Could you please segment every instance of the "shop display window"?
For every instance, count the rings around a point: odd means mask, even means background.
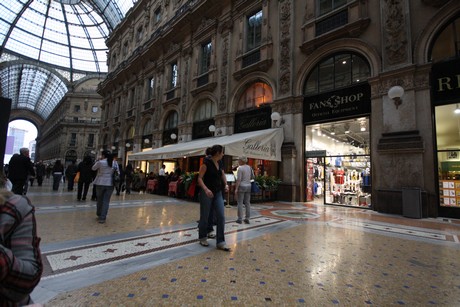
[[[368,146],[369,142],[368,117],[318,125],[306,126],[305,181],[305,199],[310,202],[367,208],[371,207],[371,160]]]
[[[436,120],[437,148],[438,169],[439,187],[439,203],[441,207],[460,208],[460,146],[459,137],[460,129],[458,125],[460,118],[460,109],[459,104],[451,104],[449,105],[438,106],[435,108]]]

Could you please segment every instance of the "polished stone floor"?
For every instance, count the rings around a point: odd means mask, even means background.
[[[253,204],[250,224],[236,224],[236,207],[226,208],[226,241],[233,251],[227,252],[216,250],[214,240],[209,240],[210,247],[199,246],[197,239],[197,221],[200,207],[196,202],[149,194],[113,195],[106,224],[97,224],[94,201],[77,202],[76,191],[70,192],[62,184],[58,192],[51,191],[50,182],[46,181],[42,187],[31,186],[27,195],[36,207],[36,214],[45,269],[42,279],[32,296],[35,302],[51,306],[329,306],[394,306],[398,305],[419,306],[460,306],[460,221],[449,219],[413,219],[377,213],[366,209],[346,208],[305,203],[270,202]]]

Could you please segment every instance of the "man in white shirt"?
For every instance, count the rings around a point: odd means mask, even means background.
[[[159,171],[159,194],[162,195],[167,195],[168,191],[166,190],[168,189],[167,185],[165,169],[165,165],[163,164]]]

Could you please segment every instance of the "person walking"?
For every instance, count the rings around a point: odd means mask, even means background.
[[[64,168],[61,162],[61,160],[56,160],[54,165],[52,169],[53,179],[53,191],[58,191],[61,179],[62,179],[64,171]]]
[[[209,159],[204,159],[203,163],[200,167],[197,182],[201,189],[199,194],[200,206],[199,237],[199,243],[203,246],[210,246],[207,240],[209,219],[211,208],[214,209],[217,220],[216,245],[217,249],[226,251],[230,251],[230,248],[225,244],[224,230],[225,226],[224,203],[222,193],[223,188],[228,193],[228,187],[225,174],[218,162],[224,157],[224,151],[222,145],[215,145],[206,149],[206,155],[212,157]]]
[[[24,193],[24,188],[29,176],[35,176],[35,173],[33,165],[29,156],[29,149],[24,147],[20,149],[19,154],[14,154],[9,162],[8,173],[8,177],[12,184],[12,191],[14,194],[23,195]]]
[[[103,150],[101,154],[101,159],[99,160],[92,166],[92,170],[97,171],[96,177],[93,184],[96,184],[97,206],[97,217],[99,223],[105,223],[107,216],[109,207],[110,199],[114,189],[113,176],[114,171],[118,171],[119,173],[118,164],[113,160],[113,156],[109,150]]]
[[[89,156],[85,156],[82,162],[80,162],[77,168],[77,172],[81,173],[80,174],[77,185],[77,200],[80,201],[80,200],[85,201],[88,193],[89,187],[91,183],[93,178],[93,174],[92,165],[93,165],[92,158]]]
[[[125,169],[125,182],[126,194],[130,194],[131,192],[132,185],[134,176],[134,171],[133,167],[131,163],[128,163]]]
[[[46,172],[46,168],[41,159],[36,165],[36,177],[38,186],[42,186],[43,180],[44,177]]]
[[[166,177],[166,170],[165,172],[166,167],[163,163],[159,171],[159,194],[162,195],[167,195],[168,193],[168,189]]]
[[[237,199],[237,211],[238,217],[236,223],[242,224],[243,214],[243,204],[245,207],[245,216],[244,223],[249,224],[250,212],[251,183],[251,179],[253,179],[253,172],[251,168],[247,163],[247,158],[243,156],[238,159],[239,166],[237,172],[237,179],[235,185],[235,196]]]
[[[77,172],[77,167],[76,162],[74,159],[67,167],[65,171],[65,175],[67,180],[67,190],[69,191],[73,191],[75,177]]]
[[[41,279],[43,267],[39,245],[40,239],[37,235],[37,231],[34,207],[26,197],[14,194],[8,191],[5,187],[6,178],[0,175],[0,270],[1,274],[0,283],[0,306],[23,306],[33,304],[30,294]]]
[[[125,173],[124,171],[121,163],[118,163],[119,173],[119,178],[120,178],[119,182],[116,183],[115,187],[116,191],[116,195],[119,196],[120,196],[120,193],[124,191],[123,187],[125,183]]]

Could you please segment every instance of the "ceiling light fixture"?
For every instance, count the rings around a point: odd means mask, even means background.
[[[362,132],[366,131],[366,123],[365,121],[361,121],[360,124],[360,131],[362,131]]]

